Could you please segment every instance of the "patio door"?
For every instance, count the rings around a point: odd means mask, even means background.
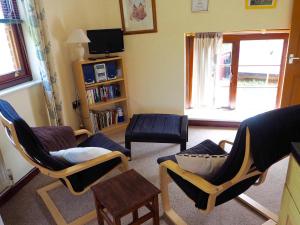
[[[278,107],[280,103],[284,74],[284,69],[286,58],[288,39],[288,34],[284,33],[269,33],[265,34],[250,34],[228,35],[224,35],[223,40],[223,45],[220,59],[219,74],[217,81],[215,102],[218,107],[243,110],[253,110],[258,113]]]
[[[288,60],[286,65],[286,69],[284,82],[282,99],[281,106],[287,106],[291,105],[300,104],[300,93],[299,89],[300,85],[300,21],[299,17],[300,13],[300,1],[294,1],[293,15],[292,19],[292,23],[290,36],[288,54]]]

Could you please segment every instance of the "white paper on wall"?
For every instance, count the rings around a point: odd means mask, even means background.
[[[210,0],[192,0],[192,12],[195,12],[208,11],[208,1]]]

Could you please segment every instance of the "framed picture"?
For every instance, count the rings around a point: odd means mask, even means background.
[[[207,12],[208,10],[208,6],[209,0],[192,0],[192,12]]]
[[[155,0],[119,0],[120,4],[120,8],[122,21],[122,25],[124,33],[125,34],[133,34],[150,33],[157,32],[156,11]]]
[[[276,8],[277,2],[277,0],[245,0],[246,5],[246,9],[263,9]]]

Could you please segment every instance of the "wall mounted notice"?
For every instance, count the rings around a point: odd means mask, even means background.
[[[192,12],[197,12],[208,11],[208,1],[210,0],[192,0]]]

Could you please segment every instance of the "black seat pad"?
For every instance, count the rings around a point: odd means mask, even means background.
[[[114,151],[119,151],[125,155],[129,157],[130,151],[117,143],[113,141],[101,133],[98,133],[90,137],[78,145],[78,147],[100,147],[108,149]]]
[[[183,191],[187,196],[195,202],[195,206],[200,209],[206,209],[209,195],[200,189],[189,182],[185,180],[180,176],[173,172],[168,169],[168,173],[174,181]],[[230,188],[218,196],[216,200],[216,205],[219,205],[230,200],[234,198],[241,193],[245,191],[257,180],[259,176],[254,177],[239,183],[231,188]],[[203,154],[218,155],[227,154],[223,149],[213,142],[209,140],[205,140],[199,144],[189,149],[182,152],[182,153],[187,154]],[[161,163],[167,160],[171,160],[177,163],[175,155],[162,157],[158,159],[158,163]],[[215,184],[214,180],[215,178],[208,180],[214,184]]]
[[[103,163],[85,170],[68,177],[75,191],[79,192],[85,190],[83,189],[96,181],[121,163],[121,158],[116,158]],[[80,147],[100,147],[108,149],[112,151],[119,151],[128,157],[129,153],[129,150],[123,147],[117,143],[113,141],[101,133],[97,133],[84,141],[77,146]]]

